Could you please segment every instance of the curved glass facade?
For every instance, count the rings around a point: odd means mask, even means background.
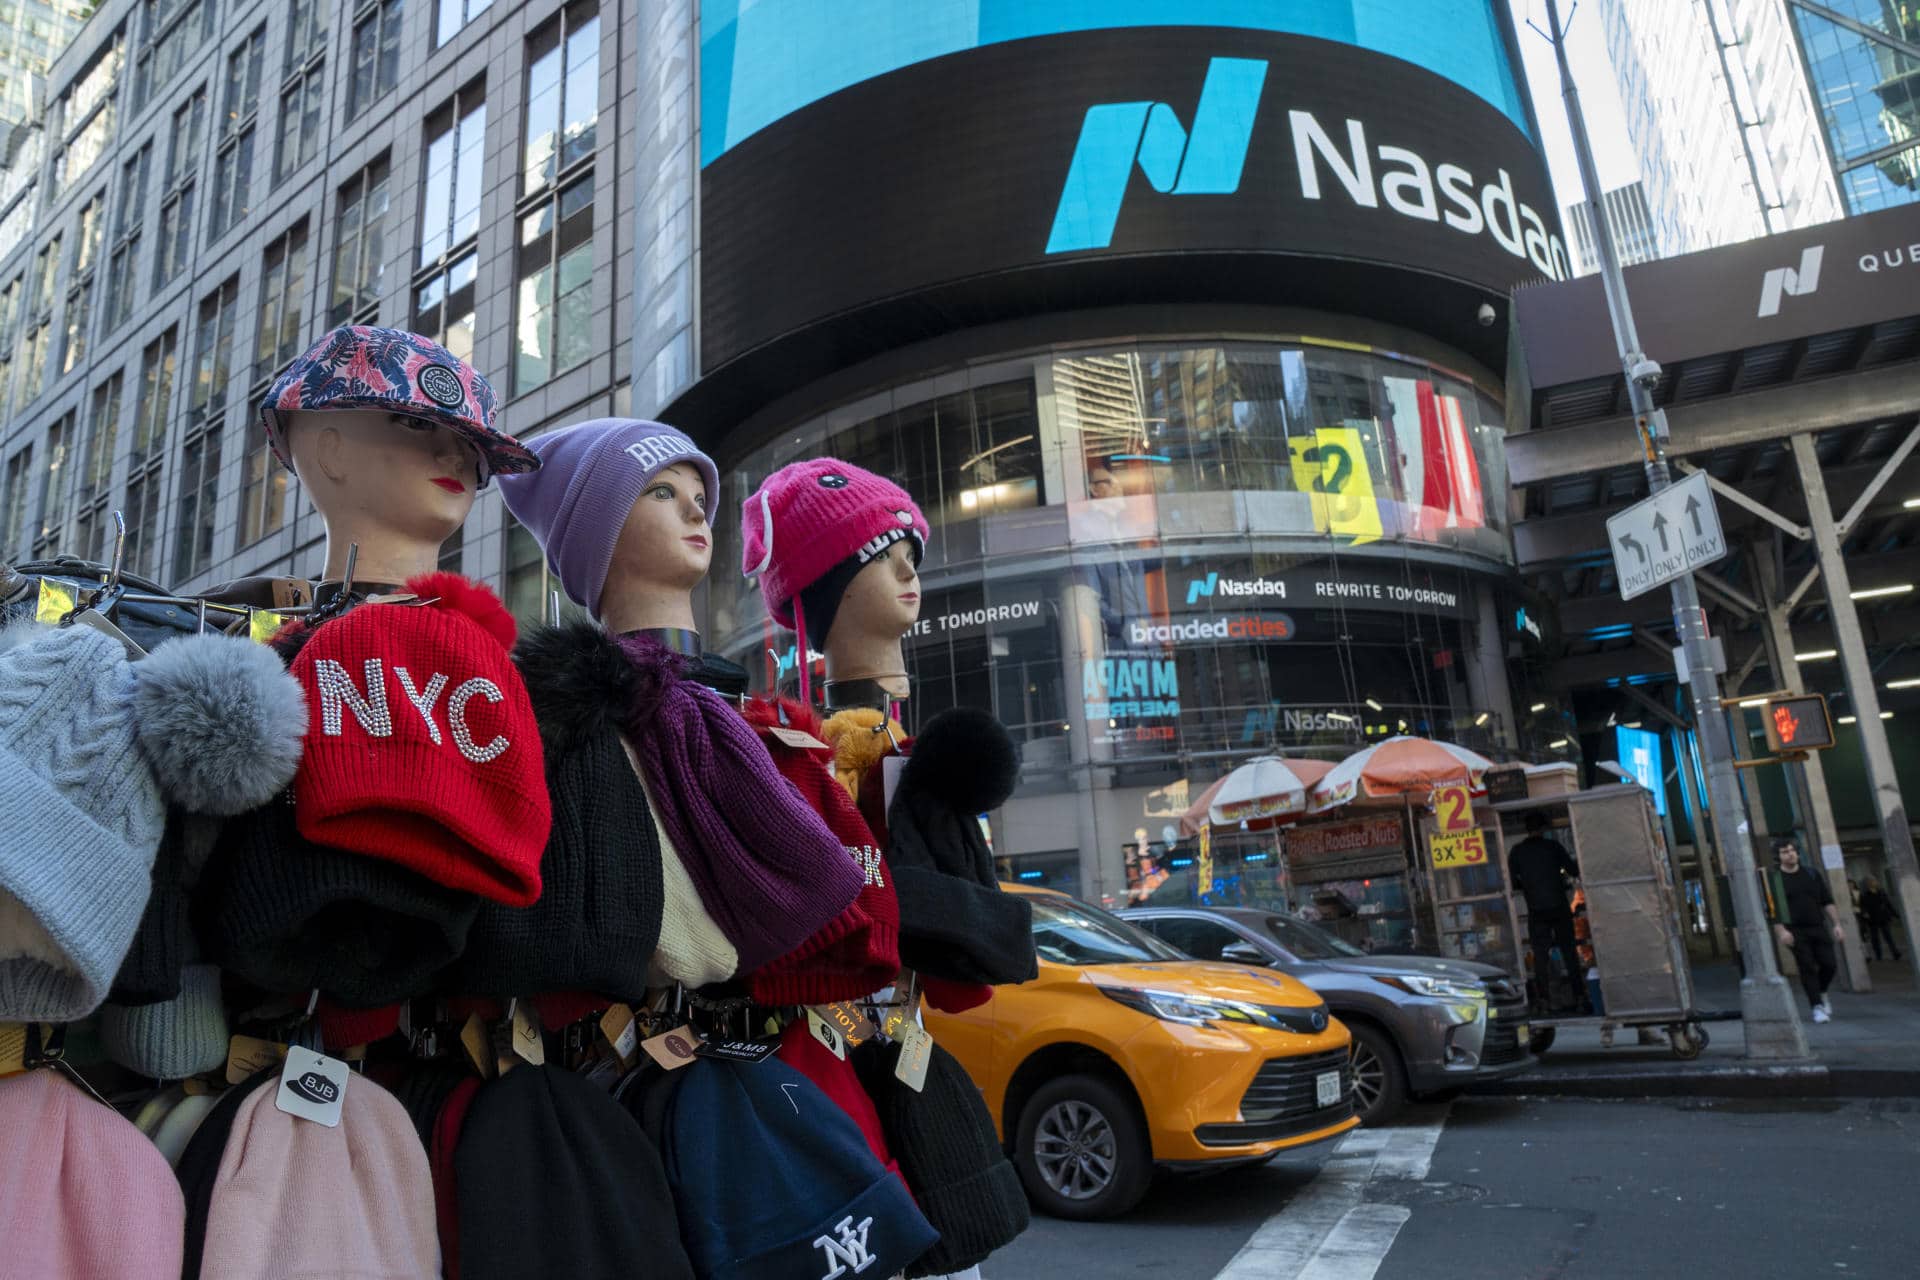
[[[989,707],[1023,743],[1023,782],[993,828],[1006,873],[1114,903],[1132,881],[1179,872],[1190,853],[1178,817],[1213,779],[1260,750],[1337,758],[1365,743],[1403,730],[1488,745],[1508,715],[1475,670],[1485,590],[1507,571],[1506,486],[1498,389],[1430,363],[1350,344],[1281,339],[1087,347],[978,364],[839,406],[726,463],[722,511],[731,513],[774,468],[826,454],[892,477],[917,497],[932,526],[919,627],[906,640],[915,723],[950,704]],[[756,592],[733,573],[718,572],[710,587],[709,641],[753,672],[756,689],[792,685],[795,637],[769,622]],[[1245,886],[1228,900],[1293,902],[1280,863],[1249,843]],[[740,564],[737,519],[719,521],[715,565]]]

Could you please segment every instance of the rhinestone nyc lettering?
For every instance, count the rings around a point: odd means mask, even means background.
[[[347,710],[370,737],[392,738],[395,728],[389,700],[384,659],[375,657],[364,660],[364,693],[340,661],[322,658],[315,663],[315,677],[321,698],[321,725],[324,736],[341,737]],[[446,698],[444,713],[449,732],[461,756],[475,763],[488,763],[506,752],[512,744],[506,736],[497,733],[483,745],[477,742],[468,721],[468,706],[476,696],[494,705],[506,700],[503,691],[491,680],[476,676],[459,683]],[[423,720],[430,741],[438,747],[444,740],[434,709],[451,681],[448,675],[434,671],[421,688],[408,668],[398,665],[391,669],[406,700]]]

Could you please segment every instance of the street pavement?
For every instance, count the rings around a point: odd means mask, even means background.
[[[1071,1280],[1138,1275],[1168,1280],[1501,1280],[1512,1278],[1739,1280],[1811,1277],[1911,1277],[1920,1271],[1920,1221],[1909,1209],[1920,1158],[1920,1100],[1678,1098],[1635,1101],[1470,1097],[1445,1106],[1412,1108],[1398,1126],[1352,1133],[1333,1150],[1211,1176],[1163,1176],[1140,1208],[1118,1222],[1081,1224],[1037,1217],[1027,1234],[982,1267],[986,1280]]]

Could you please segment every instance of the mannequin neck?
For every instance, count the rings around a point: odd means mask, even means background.
[[[385,527],[355,527],[355,521],[326,518],[328,538],[322,581],[339,582],[345,577],[350,547],[358,546],[353,569],[354,594],[363,594],[360,583],[399,584],[437,569],[442,542],[409,538]]]
[[[687,657],[700,657],[703,653],[703,642],[698,632],[687,628],[669,627],[648,627],[629,632],[623,631],[614,634],[644,636],[657,642],[669,652]]]
[[[337,579],[328,579],[315,584],[311,602],[315,609],[331,614],[342,612],[371,596],[395,594],[402,592],[401,584],[362,580],[357,575],[351,586],[350,599],[340,602],[340,596],[348,585]]]
[[[909,685],[901,635],[847,633],[837,625],[830,630],[825,642],[825,678],[830,689],[836,683],[877,682],[888,688],[889,696],[898,698],[907,696]]]
[[[884,681],[876,679],[863,679],[826,683],[825,698],[827,710],[833,712],[855,709],[873,709],[890,716],[892,704],[908,697],[907,680],[901,678],[896,681]],[[899,685],[898,690],[889,686]]]
[[[601,620],[606,631],[616,635],[634,632],[683,631],[698,633],[690,590],[661,584],[617,584],[610,578],[603,590]]]

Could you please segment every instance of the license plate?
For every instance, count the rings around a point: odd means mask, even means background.
[[[1530,1026],[1525,1023],[1520,1023],[1516,1030],[1516,1038],[1519,1046],[1524,1047],[1530,1043]]]
[[[1319,1073],[1316,1079],[1316,1090],[1317,1106],[1323,1108],[1335,1105],[1340,1101],[1341,1094],[1340,1083],[1340,1073],[1336,1071]]]

